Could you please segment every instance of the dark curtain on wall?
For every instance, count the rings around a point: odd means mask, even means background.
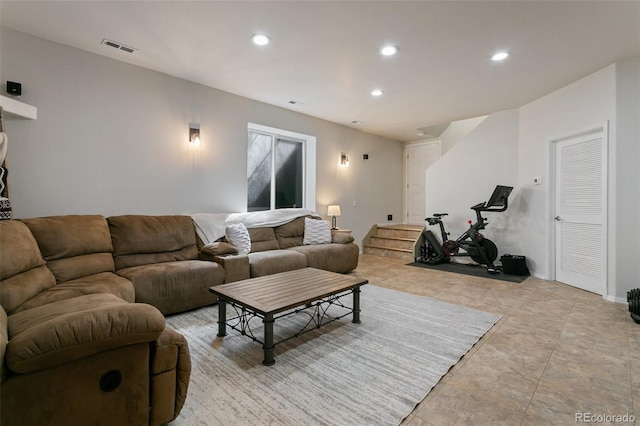
[[[8,176],[8,172],[6,164],[6,153],[8,141],[7,135],[4,132],[4,112],[0,106],[0,220],[8,219],[12,219],[12,211],[9,197]]]

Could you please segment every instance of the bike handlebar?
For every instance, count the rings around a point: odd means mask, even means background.
[[[477,212],[502,212],[507,210],[508,206],[508,199],[505,199],[504,204],[503,206],[496,208],[492,207],[488,207],[486,206],[486,202],[483,202],[471,207],[471,209],[476,211]]]
[[[507,186],[497,185],[488,202],[482,202],[471,207],[476,213],[477,219],[477,223],[484,225],[486,224],[486,219],[482,218],[481,212],[503,212],[507,210],[508,206],[508,198],[513,188]],[[425,219],[431,226],[442,222],[442,218],[448,214],[446,213],[434,213],[433,216]]]

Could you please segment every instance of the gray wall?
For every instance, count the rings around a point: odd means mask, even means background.
[[[38,107],[38,120],[6,119],[9,141],[8,156],[13,207],[17,218],[66,214],[186,214],[200,212],[246,212],[246,175],[247,123],[251,122],[315,136],[317,140],[316,211],[326,217],[326,205],[340,204],[343,212],[337,223],[341,228],[351,228],[358,243],[372,224],[386,221],[387,213],[399,219],[402,212],[402,144],[298,113],[269,105],[4,28],[1,34],[0,81],[12,80],[23,83],[22,101]],[[200,122],[202,143],[198,149],[187,143],[189,122]],[[338,166],[341,151],[349,155],[352,165],[345,170]],[[369,153],[369,160],[361,160],[364,153]]]

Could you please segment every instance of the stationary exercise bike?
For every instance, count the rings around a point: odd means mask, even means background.
[[[493,263],[497,258],[498,250],[495,244],[490,240],[484,237],[479,231],[484,229],[488,223],[486,219],[481,216],[481,212],[502,212],[508,209],[508,199],[513,187],[497,185],[488,202],[483,202],[471,207],[476,213],[477,220],[473,224],[471,220],[467,221],[471,227],[455,240],[448,239],[450,233],[446,232],[442,218],[449,213],[437,213],[430,217],[425,219],[429,225],[439,225],[442,241],[442,244],[430,230],[423,231],[425,243],[421,246],[421,257],[418,261],[429,264],[438,264],[448,262],[453,256],[470,256],[476,263],[487,265],[487,272],[491,274],[499,273],[499,269]]]

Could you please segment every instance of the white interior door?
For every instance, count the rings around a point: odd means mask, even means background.
[[[436,161],[441,157],[441,150],[440,141],[433,141],[424,143],[412,144],[407,145],[407,223],[411,224],[424,225],[426,202],[425,173],[427,169]]]
[[[559,140],[555,144],[555,200],[556,280],[586,290],[602,295],[606,294],[607,236],[606,228],[607,194],[607,150],[606,127],[600,127],[595,131]]]

